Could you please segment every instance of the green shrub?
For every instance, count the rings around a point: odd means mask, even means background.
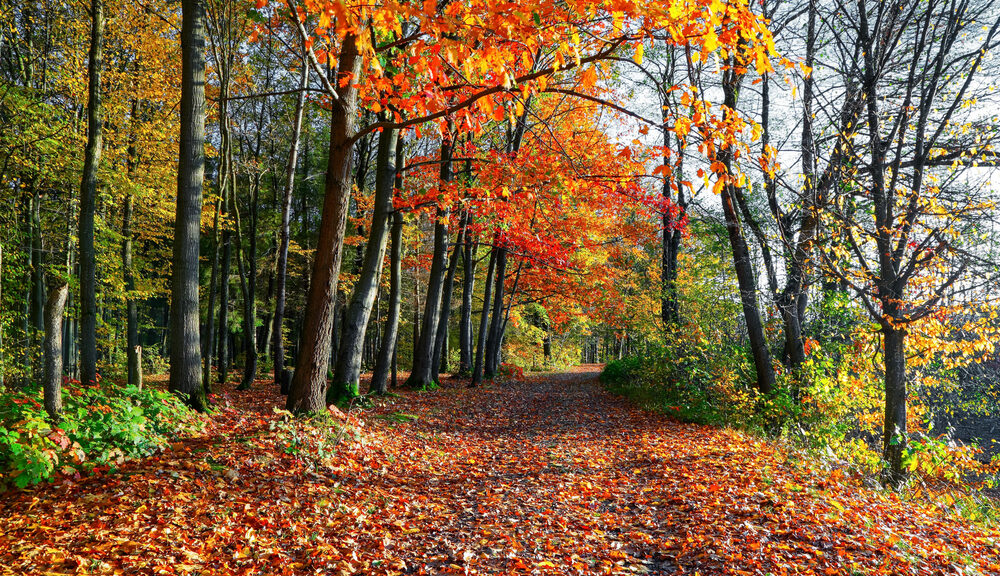
[[[161,390],[113,386],[85,386],[70,381],[64,387],[64,408],[62,420],[56,425],[50,424],[41,402],[40,389],[10,390],[0,393],[0,486],[11,485],[21,488],[54,478],[59,473],[89,472],[98,466],[114,467],[128,459],[146,456],[161,449],[178,436],[195,432],[203,422],[173,395]]]
[[[610,385],[624,385],[637,377],[644,364],[643,359],[638,357],[628,357],[618,360],[613,360],[606,364],[600,375],[600,380],[604,383]]]
[[[297,418],[288,410],[273,408],[274,413],[279,417],[270,422],[269,427],[273,434],[272,439],[277,443],[277,447],[284,452],[299,459],[309,468],[326,466],[335,458],[338,447],[344,439],[357,441],[361,438],[359,428],[334,420],[327,411],[305,418]]]
[[[748,419],[761,417],[751,408],[757,405],[755,392],[747,387],[745,375],[750,368],[748,351],[738,346],[713,346],[703,341],[669,334],[664,342],[650,349],[641,357],[632,357],[609,362],[601,375],[601,380],[610,391],[626,396],[644,407],[664,412],[683,421],[718,424],[749,424]]]

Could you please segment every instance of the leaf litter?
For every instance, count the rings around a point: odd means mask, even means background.
[[[740,433],[678,422],[637,408],[601,390],[592,371],[580,370],[476,389],[454,384],[433,392],[411,392],[350,417],[354,429],[321,464],[290,447],[274,425],[281,399],[265,381],[249,393],[226,392],[204,436],[175,442],[169,450],[105,474],[3,495],[0,501],[0,574],[218,574],[222,575],[351,574],[702,574],[766,575],[793,574],[1000,574],[997,533],[917,504],[787,464],[773,446]]]

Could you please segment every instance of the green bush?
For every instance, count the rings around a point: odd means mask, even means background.
[[[600,375],[600,380],[607,385],[613,385],[622,386],[627,384],[638,376],[643,366],[644,362],[642,358],[636,357],[628,357],[618,360],[613,360],[606,364]]]
[[[684,421],[717,424],[741,423],[747,425],[746,419],[758,416],[750,407],[756,404],[754,391],[746,386],[745,374],[749,365],[748,351],[736,346],[719,347],[695,340],[668,335],[664,343],[650,349],[641,357],[632,357],[609,362],[601,375],[601,380],[610,391],[628,397],[644,407],[664,412]]]
[[[273,432],[272,439],[277,443],[277,447],[287,454],[300,459],[306,467],[313,468],[325,466],[335,459],[337,449],[343,440],[356,441],[360,440],[360,430],[356,427],[337,421],[327,412],[320,413],[307,418],[297,418],[288,410],[273,408],[274,413],[279,417],[270,422],[269,429]]]
[[[0,488],[11,485],[21,488],[54,478],[59,473],[89,472],[98,466],[113,467],[128,459],[144,456],[160,450],[179,435],[189,434],[201,428],[202,421],[185,407],[175,396],[164,391],[105,385],[99,386],[85,386],[70,381],[64,387],[64,408],[62,420],[56,425],[50,423],[42,405],[40,389],[10,390],[0,393]]]

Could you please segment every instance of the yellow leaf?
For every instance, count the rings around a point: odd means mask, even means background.
[[[633,58],[637,65],[641,65],[643,61],[644,51],[644,47],[641,43],[637,45]]]

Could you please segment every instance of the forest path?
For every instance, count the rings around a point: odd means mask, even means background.
[[[595,366],[573,372],[530,377],[525,381],[470,390],[459,385],[432,392],[414,392],[361,414],[357,438],[343,442],[324,465],[295,453],[304,441],[270,405],[279,401],[264,383],[248,397],[227,391],[219,399],[238,404],[218,412],[206,436],[182,442],[156,457],[126,465],[117,473],[0,497],[0,574],[84,573],[103,574],[694,574],[949,574],[973,566],[978,574],[1000,574],[996,533],[809,471],[778,456],[772,446],[726,430],[680,423],[639,409],[600,389]]]

